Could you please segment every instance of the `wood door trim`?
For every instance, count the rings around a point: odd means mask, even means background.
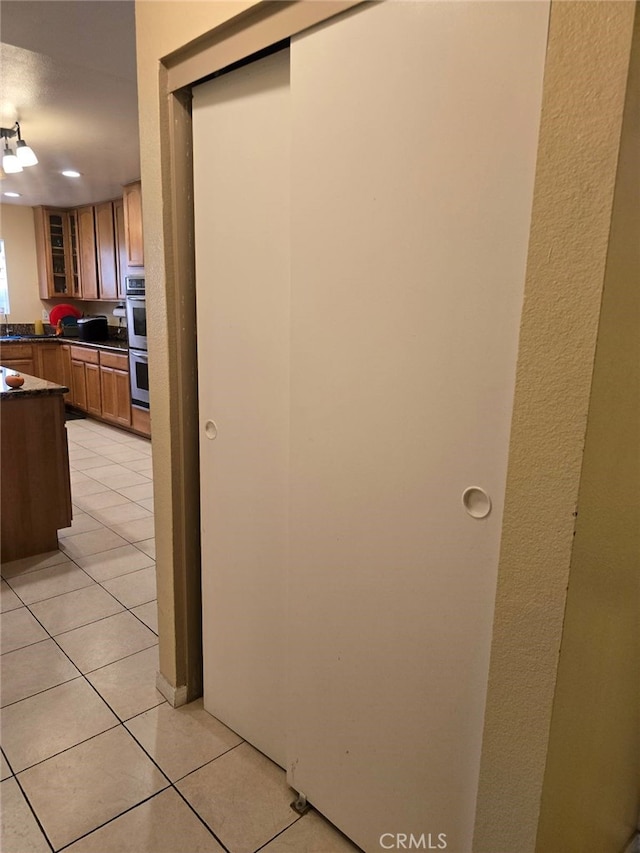
[[[159,638],[161,674],[172,690],[164,695],[173,704],[183,704],[202,695],[202,624],[200,514],[199,425],[196,345],[193,333],[196,321],[191,94],[192,86],[219,70],[361,4],[365,0],[327,0],[321,3],[310,3],[306,0],[265,0],[163,58],[159,68],[160,122],[168,130],[161,141],[161,171],[169,202],[163,208],[163,229],[166,237],[165,284],[169,311],[174,320],[171,341],[170,375],[168,392],[172,401],[172,418],[179,437],[172,440],[173,454],[170,477],[173,507],[172,580],[171,597],[158,604],[174,610],[175,636]],[[171,660],[176,684],[163,671],[162,661]]]

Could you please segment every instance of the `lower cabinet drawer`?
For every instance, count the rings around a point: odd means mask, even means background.
[[[3,343],[0,346],[0,357],[3,363],[8,360],[28,360],[33,359],[33,347],[31,344],[19,343]]]
[[[71,358],[76,361],[94,364],[99,364],[99,353],[97,349],[93,349],[76,346],[70,346],[71,354]]]
[[[100,351],[100,362],[101,366],[127,371],[129,370],[129,360],[127,354],[122,354]]]

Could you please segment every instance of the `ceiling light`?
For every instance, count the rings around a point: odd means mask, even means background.
[[[2,168],[6,174],[11,174],[20,172],[24,169],[14,152],[5,141],[5,146],[3,151],[2,164]]]
[[[72,178],[77,178],[81,176],[81,173],[78,172],[74,170],[65,170],[60,173],[64,176]]]
[[[9,174],[14,173],[21,172],[24,167],[29,167],[38,163],[38,159],[33,151],[21,137],[19,121],[10,128],[0,128],[0,137],[5,140],[2,162],[2,167],[5,173]],[[17,151],[15,152],[9,146],[7,140],[12,138],[17,135],[18,138],[17,143]]]
[[[19,123],[16,122],[16,125],[18,137],[16,148],[16,154],[19,161],[23,167],[29,167],[38,163],[38,159],[33,151],[21,137]]]
[[[16,192],[10,192],[8,191],[3,193],[4,196],[12,198],[16,198],[21,197],[21,194]]]

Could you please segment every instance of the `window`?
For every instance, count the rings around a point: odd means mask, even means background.
[[[4,240],[0,239],[0,315],[8,315],[10,311],[8,284],[6,269],[6,264],[4,246]]]

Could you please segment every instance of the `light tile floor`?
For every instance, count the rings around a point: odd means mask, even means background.
[[[87,418],[67,422],[74,511],[72,527],[59,532],[59,551],[2,565],[1,706],[1,850],[5,853],[48,853],[64,849],[72,853],[277,853],[357,853],[357,848],[313,810],[301,817],[289,807],[295,795],[287,785],[284,772],[203,709],[201,700],[173,710],[154,687],[158,667],[151,445],[147,440]]]

